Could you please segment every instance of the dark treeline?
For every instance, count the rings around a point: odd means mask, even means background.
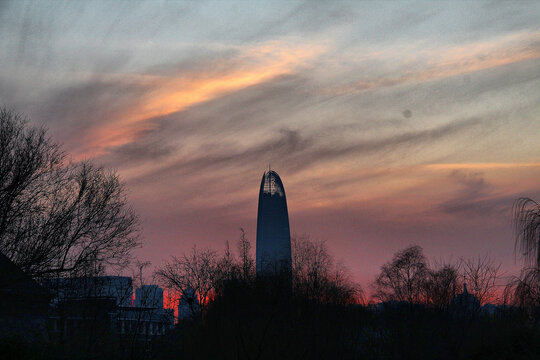
[[[65,277],[87,278],[103,274],[109,269],[127,269],[132,249],[139,244],[137,217],[128,205],[122,184],[115,173],[88,162],[78,163],[69,162],[60,147],[48,137],[45,130],[30,126],[25,119],[3,108],[0,113],[0,253],[0,264],[26,284],[15,294],[30,294],[14,299],[12,279],[0,272],[0,359],[386,359],[539,359],[540,353],[540,206],[530,199],[519,199],[514,206],[516,250],[525,260],[522,273],[500,288],[500,266],[487,257],[449,262],[429,262],[419,246],[411,246],[399,251],[384,265],[371,287],[372,297],[368,302],[364,291],[348,277],[347,270],[332,257],[325,242],[298,235],[292,239],[292,272],[281,276],[261,277],[256,276],[252,245],[243,229],[236,244],[226,243],[225,251],[195,248],[170,260],[153,274],[156,281],[180,304],[179,319],[175,327],[156,336],[141,337],[139,332],[120,332],[111,330],[109,315],[115,306],[106,299],[94,298],[81,305],[86,321],[84,326],[71,333],[55,330],[50,322],[40,330],[18,326],[24,323],[32,324],[26,313],[14,313],[7,305],[37,302],[36,293],[42,294],[42,313],[50,309],[47,296],[37,284]],[[9,318],[16,319],[18,332],[7,326]],[[489,312],[480,306],[495,301]],[[136,327],[144,327],[144,318],[140,317]],[[141,280],[144,264],[138,263]]]
[[[256,287],[249,289],[237,289],[211,306],[204,321],[178,327],[157,351],[156,358],[188,358],[285,359],[452,359],[494,358],[499,359],[535,359],[540,353],[540,332],[538,328],[527,325],[527,316],[521,313],[479,318],[456,318],[450,312],[402,304],[385,307],[383,311],[376,312],[361,306],[345,306],[315,303],[296,298],[289,299]]]
[[[250,270],[248,278],[242,276],[243,260],[223,261],[232,257],[228,251],[214,264],[233,264],[225,277],[216,276],[218,283],[212,296],[198,316],[189,321],[180,323],[170,335],[161,341],[152,356],[162,358],[309,359],[526,359],[536,359],[540,354],[540,335],[539,318],[533,309],[538,309],[538,302],[525,306],[520,305],[521,295],[511,283],[504,292],[495,289],[499,266],[487,257],[429,266],[420,246],[412,246],[396,253],[392,260],[382,266],[380,274],[373,284],[375,298],[382,302],[366,305],[361,290],[346,278],[343,271],[337,271],[333,260],[322,243],[303,237],[293,239],[293,273],[292,288],[283,278],[259,279]],[[495,301],[504,302],[491,311],[482,309],[476,295],[483,298],[482,302]],[[470,280],[471,297],[463,299],[464,284]],[[307,267],[299,266],[294,259],[303,258]],[[208,252],[191,252],[207,258]],[[462,300],[477,299],[472,305]],[[170,282],[170,271],[164,280]],[[320,264],[331,272],[318,268]],[[179,276],[186,281],[189,276]]]
[[[336,266],[322,242],[310,241],[307,237],[293,238],[293,274],[291,283],[287,275],[268,278],[257,278],[254,272],[254,263],[251,255],[243,252],[251,246],[243,233],[238,245],[240,252],[238,257],[232,256],[228,249],[222,257],[214,262],[216,276],[211,299],[192,320],[181,323],[168,338],[163,339],[163,346],[156,355],[175,358],[231,358],[244,359],[309,358],[331,358],[343,352],[342,344],[353,340],[352,334],[348,333],[356,315],[355,306],[361,299],[361,290],[348,280],[343,269]],[[170,266],[165,266],[169,271],[166,275],[161,271],[159,276],[170,285]],[[199,256],[207,258],[208,252],[198,252]],[[185,275],[186,284],[190,282]]]
[[[294,271],[292,283],[280,278],[258,279],[251,270],[246,278],[242,271],[244,263],[240,258],[229,255],[215,257],[215,274],[207,302],[191,318],[182,320],[166,335],[147,341],[140,341],[111,334],[105,329],[94,329],[75,338],[29,341],[23,338],[3,342],[5,357],[42,359],[49,358],[80,359],[108,358],[143,359],[412,359],[536,359],[540,353],[540,329],[537,319],[524,307],[505,307],[490,315],[466,309],[453,310],[452,306],[441,307],[423,303],[412,303],[404,301],[391,301],[374,305],[363,305],[361,294],[351,282],[342,278],[334,284],[334,277],[309,276],[304,278]],[[208,258],[209,251],[194,251],[188,259]],[[318,289],[319,296],[312,296],[311,289]],[[226,256],[230,256],[228,266],[224,261]]]

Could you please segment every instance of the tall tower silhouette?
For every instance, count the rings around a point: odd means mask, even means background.
[[[256,251],[256,267],[258,276],[279,275],[289,276],[291,272],[291,250],[290,233],[288,213],[285,192],[283,184],[279,176],[276,172],[269,169],[263,175],[260,187],[258,207]]]

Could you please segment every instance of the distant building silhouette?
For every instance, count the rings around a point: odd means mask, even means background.
[[[51,293],[23,272],[20,268],[4,255],[0,252],[0,339],[4,336],[12,336],[18,334],[24,334],[24,336],[32,336],[43,335],[46,329]]]
[[[466,282],[463,285],[463,292],[455,296],[452,301],[452,309],[455,315],[460,317],[465,316],[473,316],[478,314],[480,310],[480,301],[472,294],[467,291]]]
[[[132,300],[133,291],[131,278],[119,276],[98,276],[93,277],[63,278],[51,279],[46,282],[48,286],[56,295],[53,301],[53,310],[51,316],[52,330],[66,336],[91,333],[117,335],[131,334],[143,339],[149,340],[154,336],[162,335],[174,326],[174,309],[163,309],[163,290],[155,285],[148,285],[138,289],[133,307]]]
[[[136,307],[153,308],[163,308],[163,289],[162,289],[156,285],[143,285],[139,288],[137,288],[133,305]]]
[[[260,187],[258,207],[256,248],[256,268],[258,276],[290,274],[292,265],[289,221],[285,191],[283,184],[278,174],[274,171],[268,170],[263,175]]]
[[[129,307],[131,306],[133,292],[132,281],[131,277],[119,276],[91,276],[87,277],[71,277],[47,279],[42,283],[56,294],[53,303],[57,303],[65,300],[97,298],[107,298],[113,300],[116,306]]]
[[[182,294],[179,302],[178,309],[178,320],[179,322],[187,320],[193,320],[197,315],[200,311],[200,305],[199,300],[195,291],[191,288],[187,288]]]

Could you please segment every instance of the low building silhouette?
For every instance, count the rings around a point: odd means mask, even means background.
[[[0,337],[21,334],[28,336],[36,335],[40,336],[45,334],[49,308],[49,302],[51,298],[51,293],[26,274],[15,264],[8,258],[0,252]]]
[[[195,291],[190,288],[185,289],[180,298],[178,308],[178,321],[180,322],[188,320],[194,320],[200,311],[200,305],[198,297]]]
[[[468,292],[467,287],[465,282],[463,285],[463,292],[455,296],[452,301],[452,310],[454,314],[459,317],[464,317],[475,316],[479,314],[481,308],[479,300],[472,294]]]
[[[163,308],[163,289],[162,289],[156,285],[143,285],[136,289],[135,298],[132,306],[138,307],[153,308]]]
[[[132,306],[133,289],[132,284],[132,278],[123,276],[90,276],[86,277],[71,277],[46,279],[41,283],[54,293],[53,303],[55,304],[59,302],[76,299],[86,299],[107,298],[115,301],[116,306],[123,307],[128,307]]]
[[[50,279],[47,283],[55,294],[51,316],[52,329],[62,336],[72,336],[84,333],[90,335],[96,333],[108,335],[124,335],[128,334],[147,339],[164,334],[174,326],[174,310],[163,308],[162,289],[154,285],[144,287],[137,292],[140,296],[134,302],[136,306],[132,306],[132,299],[133,291],[131,278],[118,276],[100,276],[96,277]],[[151,306],[146,306],[147,299],[144,292],[151,289],[154,294],[161,294],[161,298],[149,297],[152,301]]]

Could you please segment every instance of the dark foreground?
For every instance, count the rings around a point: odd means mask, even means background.
[[[490,315],[429,308],[405,304],[395,304],[374,308],[343,304],[325,304],[293,295],[276,287],[271,291],[261,285],[230,284],[211,304],[205,313],[191,321],[186,321],[163,336],[150,339],[127,335],[122,336],[112,335],[103,327],[89,326],[70,336],[48,335],[39,337],[26,334],[16,336],[5,334],[0,343],[0,358],[5,359],[300,359],[540,359],[540,327],[529,311],[511,308]]]

